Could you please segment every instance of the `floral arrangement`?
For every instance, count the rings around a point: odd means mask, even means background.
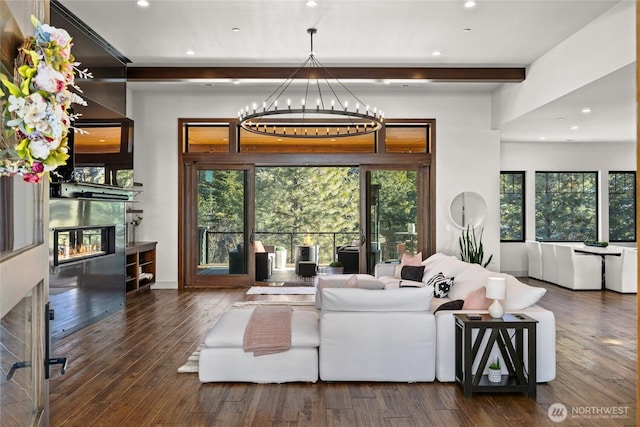
[[[35,28],[35,37],[28,36],[19,51],[15,67],[13,83],[7,76],[0,74],[0,106],[2,110],[2,121],[0,147],[0,176],[20,175],[26,182],[37,183],[46,174],[65,164],[69,157],[68,132],[73,129],[71,122],[80,115],[69,112],[72,103],[87,105],[83,98],[69,90],[70,85],[78,92],[83,93],[74,81],[76,71],[82,79],[94,77],[86,70],[80,70],[71,52],[72,40],[67,31],[42,24],[32,15],[31,20]]]
[[[129,223],[135,227],[139,226],[143,219],[143,217],[138,215],[136,215],[136,218],[132,219]]]

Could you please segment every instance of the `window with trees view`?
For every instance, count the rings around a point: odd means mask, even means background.
[[[636,196],[636,172],[609,172],[609,241],[623,242],[636,241]]]
[[[596,172],[536,172],[535,181],[535,216],[536,240],[543,241],[574,241],[597,240],[598,220],[597,208],[598,192],[598,181]]]
[[[525,231],[525,173],[521,171],[517,172],[501,172],[500,179],[500,213],[501,217],[500,224],[500,233],[501,241],[507,242],[512,241],[524,241]]]

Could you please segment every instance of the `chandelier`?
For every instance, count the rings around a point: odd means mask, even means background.
[[[313,47],[313,37],[317,30],[310,27],[307,32],[310,36],[310,50],[308,58],[273,92],[260,104],[254,103],[241,109],[238,113],[239,123],[242,128],[250,132],[262,135],[296,138],[327,138],[346,137],[374,133],[382,127],[384,120],[383,112],[364,103],[342,83],[321,63],[317,60]],[[303,94],[300,101],[292,101],[296,81],[307,79]]]

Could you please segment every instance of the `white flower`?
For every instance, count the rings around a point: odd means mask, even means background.
[[[47,113],[47,103],[39,93],[35,92],[24,99],[25,103],[22,109],[16,111],[19,116],[23,118],[25,124],[32,128],[37,128],[41,121],[43,120]]]
[[[34,158],[41,159],[45,159],[48,157],[51,150],[44,140],[32,140],[29,145],[29,150],[31,154]]]
[[[67,31],[59,28],[53,27],[47,24],[41,25],[41,30],[49,35],[50,40],[56,42],[61,49],[61,53],[67,58],[69,57],[71,46],[71,38]]]
[[[50,93],[56,93],[62,90],[65,85],[65,76],[52,68],[45,62],[41,61],[38,65],[38,70],[32,81],[37,88]]]

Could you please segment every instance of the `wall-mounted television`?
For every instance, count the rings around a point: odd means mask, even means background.
[[[75,122],[76,131],[73,138],[73,161],[74,181],[121,186],[126,187],[132,185],[133,158],[134,154],[133,133],[133,121],[126,118],[108,120],[79,120]]]

